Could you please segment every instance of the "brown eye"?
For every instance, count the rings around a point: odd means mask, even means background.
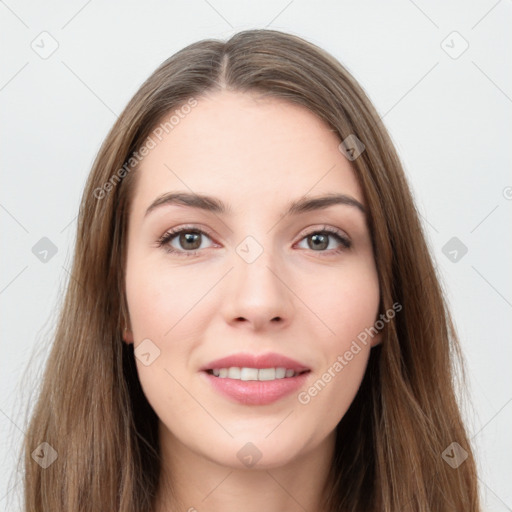
[[[178,240],[180,245],[183,249],[194,250],[198,249],[201,245],[201,238],[202,234],[198,232],[193,232],[189,231],[187,232],[181,232],[178,236]]]
[[[191,256],[196,255],[202,244],[205,238],[210,240],[210,237],[202,230],[195,228],[189,228],[185,227],[176,230],[172,230],[166,233],[158,240],[157,245],[164,248],[167,252],[185,256]]]
[[[351,244],[350,240],[344,236],[341,231],[340,231],[328,227],[308,234],[301,240],[307,240],[307,248],[315,252],[330,252],[328,250],[332,239],[336,240],[338,247],[334,246],[333,248],[331,245],[331,250],[336,253],[350,248]]]
[[[327,249],[329,242],[329,237],[330,235],[318,233],[313,234],[307,237],[308,242],[308,246],[312,249]]]

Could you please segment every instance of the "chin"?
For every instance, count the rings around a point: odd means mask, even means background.
[[[243,435],[221,442],[216,439],[207,444],[208,451],[204,451],[205,446],[199,451],[206,458],[215,463],[237,470],[258,470],[279,468],[291,463],[305,452],[305,439],[294,439],[293,433],[282,432],[278,434],[277,430],[265,439],[266,434],[261,434],[261,430],[253,436],[246,431]],[[214,452],[210,451],[212,446],[216,448]]]

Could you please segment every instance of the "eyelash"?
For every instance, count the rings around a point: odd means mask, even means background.
[[[172,230],[168,231],[158,239],[157,246],[166,250],[166,252],[186,257],[196,256],[201,249],[190,251],[177,250],[171,247],[169,243],[178,235],[184,232],[191,232],[207,236],[209,238],[213,238],[208,233],[194,226],[185,226]],[[339,230],[325,225],[322,229],[313,231],[305,234],[299,241],[316,234],[327,234],[333,236],[342,245],[338,249],[327,251],[313,251],[311,252],[327,253],[327,257],[343,252],[351,248],[352,244],[350,240],[344,236],[342,234]]]

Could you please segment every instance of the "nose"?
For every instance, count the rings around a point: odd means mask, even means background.
[[[243,325],[254,331],[269,329],[282,329],[291,322],[294,307],[293,302],[293,295],[286,278],[282,263],[273,258],[269,251],[265,250],[256,260],[249,263],[242,258],[235,254],[234,267],[228,277],[228,284],[225,289],[223,312],[226,322],[234,326]]]

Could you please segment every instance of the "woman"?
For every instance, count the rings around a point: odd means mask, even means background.
[[[376,511],[479,511],[475,463],[454,390],[455,363],[461,362],[460,350],[404,174],[392,142],[364,91],[342,65],[321,49],[295,36],[271,30],[248,30],[224,42],[208,40],[189,45],[162,64],[133,97],[102,145],[88,180],[81,204],[72,273],[40,394],[25,440],[25,510],[80,511],[255,510]]]

